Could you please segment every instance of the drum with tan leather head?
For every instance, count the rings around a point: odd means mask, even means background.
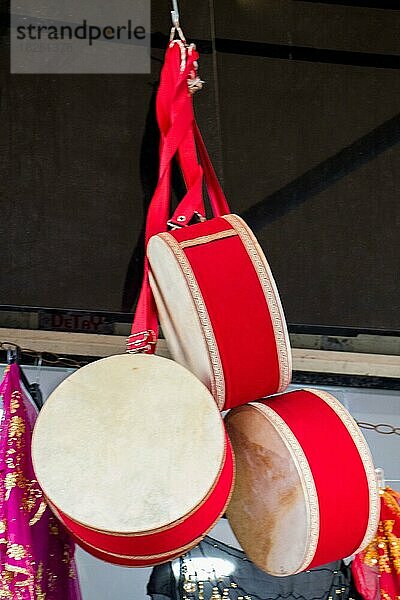
[[[352,555],[365,547],[375,536],[379,517],[379,498],[374,468],[368,447],[356,423],[344,407],[328,392],[301,390],[279,395],[234,409],[226,416],[226,425],[236,457],[236,480],[235,489],[227,513],[232,528],[244,551],[255,564],[266,572],[276,576],[289,575]]]
[[[113,563],[131,566],[144,566],[166,561],[183,553],[198,543],[224,512],[230,497],[234,473],[232,452],[219,411],[211,394],[201,382],[183,367],[168,359],[140,354],[125,354],[99,360],[78,370],[65,380],[50,396],[39,416],[33,434],[32,457],[37,479],[55,513],[82,546],[94,555]]]

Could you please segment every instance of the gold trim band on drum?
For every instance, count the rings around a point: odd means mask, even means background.
[[[369,519],[364,538],[353,554],[356,554],[363,550],[375,537],[380,515],[380,503],[379,490],[372,456],[369,448],[357,424],[353,418],[349,413],[334,396],[325,391],[309,389],[305,388],[305,390],[316,395],[329,405],[332,410],[336,413],[341,420],[351,436],[357,448],[364,467],[369,491],[370,506]]]
[[[310,466],[305,454],[301,446],[293,432],[281,417],[270,407],[260,403],[254,402],[251,405],[264,415],[280,435],[282,440],[289,451],[297,470],[304,494],[307,499],[306,505],[307,517],[307,539],[304,556],[298,568],[293,574],[299,573],[307,567],[311,562],[315,555],[319,539],[320,521],[318,496],[314,480]]]
[[[158,234],[173,252],[189,288],[191,295],[197,309],[197,316],[200,321],[202,333],[207,345],[211,362],[213,377],[211,384],[211,391],[217,403],[219,410],[223,409],[225,401],[225,382],[220,355],[212,325],[205,302],[194,274],[191,266],[181,246],[182,242],[178,243],[175,238],[167,233]]]
[[[183,241],[179,243],[180,247],[184,249],[185,248],[192,247],[203,244],[238,235],[237,231],[233,229],[229,229],[231,230],[226,230],[218,232],[213,234],[202,236],[188,240]]]

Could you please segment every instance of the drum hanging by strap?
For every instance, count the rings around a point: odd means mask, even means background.
[[[144,280],[128,345],[130,352],[154,352],[158,332],[157,313],[173,358],[197,375],[211,391],[221,411],[257,398],[286,390],[291,378],[291,352],[285,319],[275,282],[263,252],[252,232],[240,218],[231,214],[194,118],[191,95],[181,83],[182,45],[173,44],[166,52],[164,71],[157,100],[157,109],[162,135],[159,187],[152,201],[148,214],[146,232],[147,255]],[[167,160],[176,151],[177,141],[186,144],[187,152],[181,152],[178,157],[183,170],[190,171],[190,177],[185,177],[188,192],[168,222],[173,231],[165,233],[166,209],[169,205],[169,164]],[[183,46],[188,74],[193,78],[196,71],[198,54],[193,47]],[[214,218],[205,222],[202,194],[203,174]],[[200,223],[189,225],[195,212],[200,214]]]
[[[157,314],[148,281],[148,264],[146,259],[144,282],[128,347],[129,352],[142,351],[146,354],[115,356],[91,363],[66,379],[51,395],[36,424],[32,449],[35,472],[52,509],[81,545],[94,555],[114,563],[130,566],[142,566],[167,561],[182,554],[198,543],[224,512],[230,497],[234,476],[233,456],[220,414],[212,396],[205,386],[185,368],[169,360],[145,355],[153,352],[157,335]],[[171,165],[175,154],[179,160],[188,190],[178,207],[189,221],[195,213],[204,218],[201,167],[194,160],[195,148],[191,128],[193,113],[188,81],[194,78],[195,53],[192,46],[171,41],[169,49],[175,59],[164,64],[157,99],[157,118],[161,132],[159,178],[147,215],[146,244],[151,236],[166,230],[169,213]]]
[[[290,349],[284,316],[276,287],[266,259],[252,232],[240,218],[234,215],[225,215],[202,223],[151,238],[147,249],[151,267],[150,280],[164,334],[173,357],[197,375],[211,390],[221,410],[236,406],[259,397],[285,390],[290,380]]]
[[[259,567],[272,575],[291,575],[306,569],[351,555],[364,548],[374,538],[379,518],[379,497],[374,468],[369,449],[356,423],[344,407],[328,392],[301,390],[287,393],[234,409],[226,416],[226,424],[235,454],[237,469],[236,485],[227,514],[237,539],[250,559]]]
[[[118,564],[141,566],[159,563],[180,555],[198,543],[224,512],[230,497],[233,481],[233,456],[220,414],[211,395],[202,383],[183,367],[170,360],[154,356],[125,354],[99,360],[82,368],[63,381],[50,396],[40,414],[33,433],[32,454],[36,477],[55,513],[83,547],[97,556]]]

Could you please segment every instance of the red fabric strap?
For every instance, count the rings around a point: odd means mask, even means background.
[[[146,221],[145,242],[145,247],[152,236],[166,230],[169,213],[170,197],[171,162],[179,147],[184,142],[193,120],[193,112],[192,101],[187,89],[187,78],[192,67],[195,56],[187,62],[184,70],[180,71],[180,54],[178,46],[174,44],[167,49],[156,102],[157,118],[161,133],[159,174],[158,183],[149,207]],[[138,301],[130,337],[128,341],[128,351],[144,350],[149,353],[154,353],[158,330],[158,325],[156,307],[149,283],[148,275],[149,265],[145,256],[143,283]],[[187,176],[187,183],[194,178],[194,172],[191,168]],[[184,159],[184,163],[187,167],[188,161]],[[196,207],[201,209],[197,203]]]
[[[160,130],[160,158],[158,183],[149,207],[146,221],[145,248],[151,237],[167,229],[170,208],[171,164],[176,152],[180,164],[188,191],[173,214],[171,221],[177,225],[187,225],[197,211],[202,217],[205,212],[202,194],[203,170],[212,209],[215,216],[228,213],[229,209],[226,199],[218,181],[194,117],[192,98],[188,90],[187,81],[196,71],[197,52],[173,41],[166,51],[156,102],[157,119]],[[154,353],[158,332],[157,310],[149,282],[149,264],[146,256],[143,280],[130,336],[128,340],[128,352],[143,351],[147,353]],[[185,61],[182,69],[182,57],[181,52],[184,48]],[[198,164],[197,147],[203,168]]]

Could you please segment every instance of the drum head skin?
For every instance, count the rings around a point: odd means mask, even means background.
[[[64,381],[49,397],[38,418],[33,435],[32,456],[36,476],[46,495],[57,509],[72,519],[95,530],[126,535],[160,530],[181,519],[203,502],[218,478],[225,455],[225,433],[223,423],[213,398],[204,385],[186,369],[170,360],[155,356],[125,354],[102,359],[81,368]]]
[[[369,449],[356,423],[344,407],[330,393],[313,390],[297,390],[236,408],[226,415],[226,424],[235,454],[236,464],[236,484],[227,514],[234,532],[247,555],[259,567],[274,576],[290,575],[357,553],[371,542],[376,532],[379,519],[379,497],[373,463]]]
[[[251,560],[261,568],[274,575],[282,575],[296,571],[299,565],[299,556],[304,556],[307,537],[308,518],[301,479],[290,452],[273,426],[252,406],[244,406],[235,414],[230,413],[227,427],[235,452],[237,475],[234,493],[227,513],[234,533]]]

